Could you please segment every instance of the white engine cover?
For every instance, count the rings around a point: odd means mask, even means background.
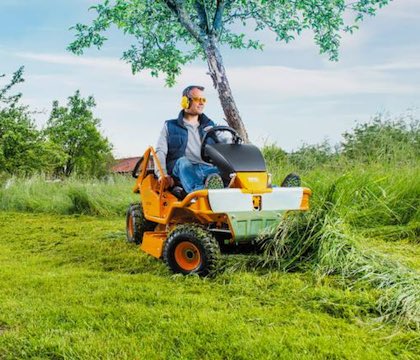
[[[208,197],[210,206],[213,212],[218,213],[261,211],[299,210],[302,201],[303,193],[303,187],[295,187],[291,188],[273,188],[271,193],[254,194],[244,193],[239,189],[222,189],[208,190]],[[256,210],[253,205],[253,196],[261,196],[261,209]]]

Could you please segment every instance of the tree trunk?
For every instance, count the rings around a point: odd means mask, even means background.
[[[72,160],[72,158],[69,158],[66,163],[64,173],[65,176],[68,177],[72,174],[74,168],[74,164]]]
[[[207,56],[209,74],[213,80],[213,84],[218,93],[221,104],[229,126],[236,130],[243,139],[245,143],[249,143],[248,135],[237,108],[236,106],[226,73],[221,54],[216,44],[216,39],[210,37],[204,44],[204,49]]]

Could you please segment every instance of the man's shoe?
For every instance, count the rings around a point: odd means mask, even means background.
[[[170,192],[178,198],[178,199],[183,200],[186,196],[187,194],[183,188],[179,186],[174,186],[171,190]]]
[[[281,185],[281,187],[300,187],[301,185],[301,180],[298,174],[291,173],[286,176]]]
[[[215,173],[213,174],[208,175],[205,181],[204,187],[207,189],[222,189],[224,188],[224,184],[222,179],[220,175]]]

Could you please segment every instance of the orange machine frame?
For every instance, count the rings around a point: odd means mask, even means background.
[[[205,189],[196,191],[187,195],[183,200],[180,200],[171,193],[165,190],[165,181],[159,183],[154,174],[155,166],[161,175],[163,173],[161,165],[152,146],[145,151],[141,164],[140,171],[135,185],[133,191],[141,194],[144,215],[147,220],[157,223],[158,225],[154,231],[144,233],[141,249],[147,253],[158,258],[162,256],[163,247],[168,231],[176,224],[188,222],[199,222],[203,224],[214,223],[220,225],[227,223],[233,235],[232,229],[226,214],[215,213],[212,211],[208,201],[208,190]],[[254,173],[237,173],[232,179],[229,185],[232,188],[239,188],[245,193],[265,193],[273,191],[267,187],[268,174],[264,172]],[[308,210],[309,206],[310,189],[304,188],[300,209],[303,210]]]

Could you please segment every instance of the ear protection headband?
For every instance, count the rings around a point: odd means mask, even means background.
[[[181,105],[182,109],[189,109],[191,105],[191,99],[189,96],[190,91],[196,88],[202,91],[204,90],[204,87],[201,86],[191,85],[189,86],[183,90],[182,95],[183,95],[181,99]]]

